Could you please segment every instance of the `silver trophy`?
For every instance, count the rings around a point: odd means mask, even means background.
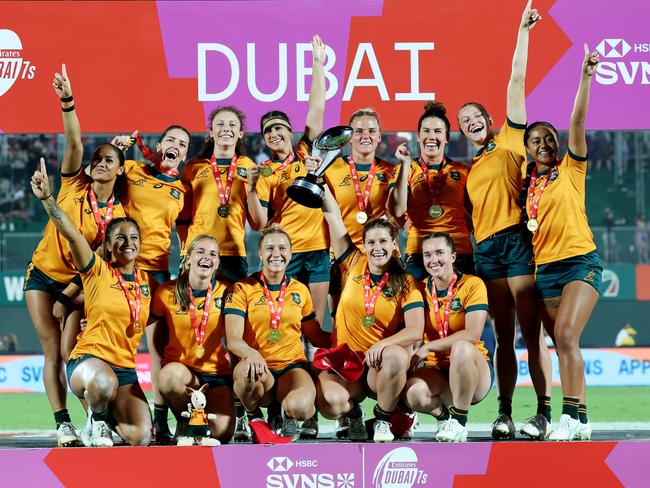
[[[322,162],[315,172],[310,172],[304,177],[298,177],[287,189],[287,195],[296,202],[304,206],[311,208],[322,208],[324,190],[317,180],[340,154],[343,147],[348,144],[352,137],[353,129],[348,126],[335,126],[324,131],[315,142],[311,153],[312,157],[322,157]]]

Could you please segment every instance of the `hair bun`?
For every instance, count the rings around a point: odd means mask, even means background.
[[[424,106],[424,112],[432,112],[432,114],[438,116],[442,116],[446,115],[447,111],[445,107],[441,102],[435,101],[427,101]]]

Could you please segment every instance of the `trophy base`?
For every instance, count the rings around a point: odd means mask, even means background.
[[[287,195],[293,200],[300,204],[309,208],[322,208],[324,190],[319,185],[308,180],[302,177],[297,177],[293,184],[288,187],[286,191]]]

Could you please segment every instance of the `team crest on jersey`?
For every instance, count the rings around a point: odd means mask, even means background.
[[[282,183],[290,180],[290,176],[288,171],[282,171],[280,174],[278,185]]]
[[[82,204],[84,199],[83,197],[74,197],[74,200],[75,204]]]
[[[237,175],[242,178],[247,178],[247,169],[243,167],[239,167],[238,165],[237,170]]]
[[[460,298],[456,297],[452,299],[451,304],[450,306],[451,310],[456,312],[461,310],[462,306],[461,303]]]
[[[144,186],[146,179],[144,178],[140,178],[136,180],[133,180],[133,184],[137,186]]]
[[[460,181],[461,179],[461,174],[457,171],[451,171],[449,174],[450,177],[455,181]]]
[[[291,297],[295,304],[300,305],[301,303],[301,298],[299,294],[300,293],[292,292],[291,295]]]
[[[255,306],[266,305],[267,303],[266,299],[264,295],[262,295],[256,303]]]
[[[210,173],[211,172],[209,168],[206,168],[196,175],[196,179],[203,178],[207,177]]]
[[[485,152],[489,152],[488,153],[492,151],[496,148],[496,144],[494,140],[490,140],[486,146]]]
[[[551,173],[549,179],[549,183],[554,181],[558,178],[559,174],[557,168],[553,168],[551,171]]]
[[[385,297],[387,298],[391,298],[395,296],[395,292],[392,288],[388,287],[386,287],[382,292]]]
[[[376,176],[377,181],[380,182],[384,183],[388,181],[388,180],[385,173],[377,173]]]
[[[226,303],[232,303],[233,296],[233,292],[231,291],[229,291],[226,295],[224,301]]]
[[[592,270],[591,269],[583,279],[583,281],[593,282],[595,278],[596,272],[597,271]]]
[[[174,188],[173,187],[170,191],[170,196],[175,199],[178,200],[180,199],[181,195],[180,191],[178,189]]]
[[[151,296],[150,295],[150,290],[148,285],[146,284],[141,284],[140,287],[141,292],[142,296],[147,297]]]
[[[346,187],[351,185],[351,177],[350,175],[346,175],[341,181],[338,186],[341,187]]]
[[[215,297],[214,302],[214,304],[215,308],[220,309],[224,308],[223,307],[223,298],[221,297]]]

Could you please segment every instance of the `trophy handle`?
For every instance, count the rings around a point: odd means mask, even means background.
[[[325,156],[321,164],[314,173],[318,178],[322,175],[335,159],[338,158],[341,153],[341,148],[336,150],[329,150]]]

